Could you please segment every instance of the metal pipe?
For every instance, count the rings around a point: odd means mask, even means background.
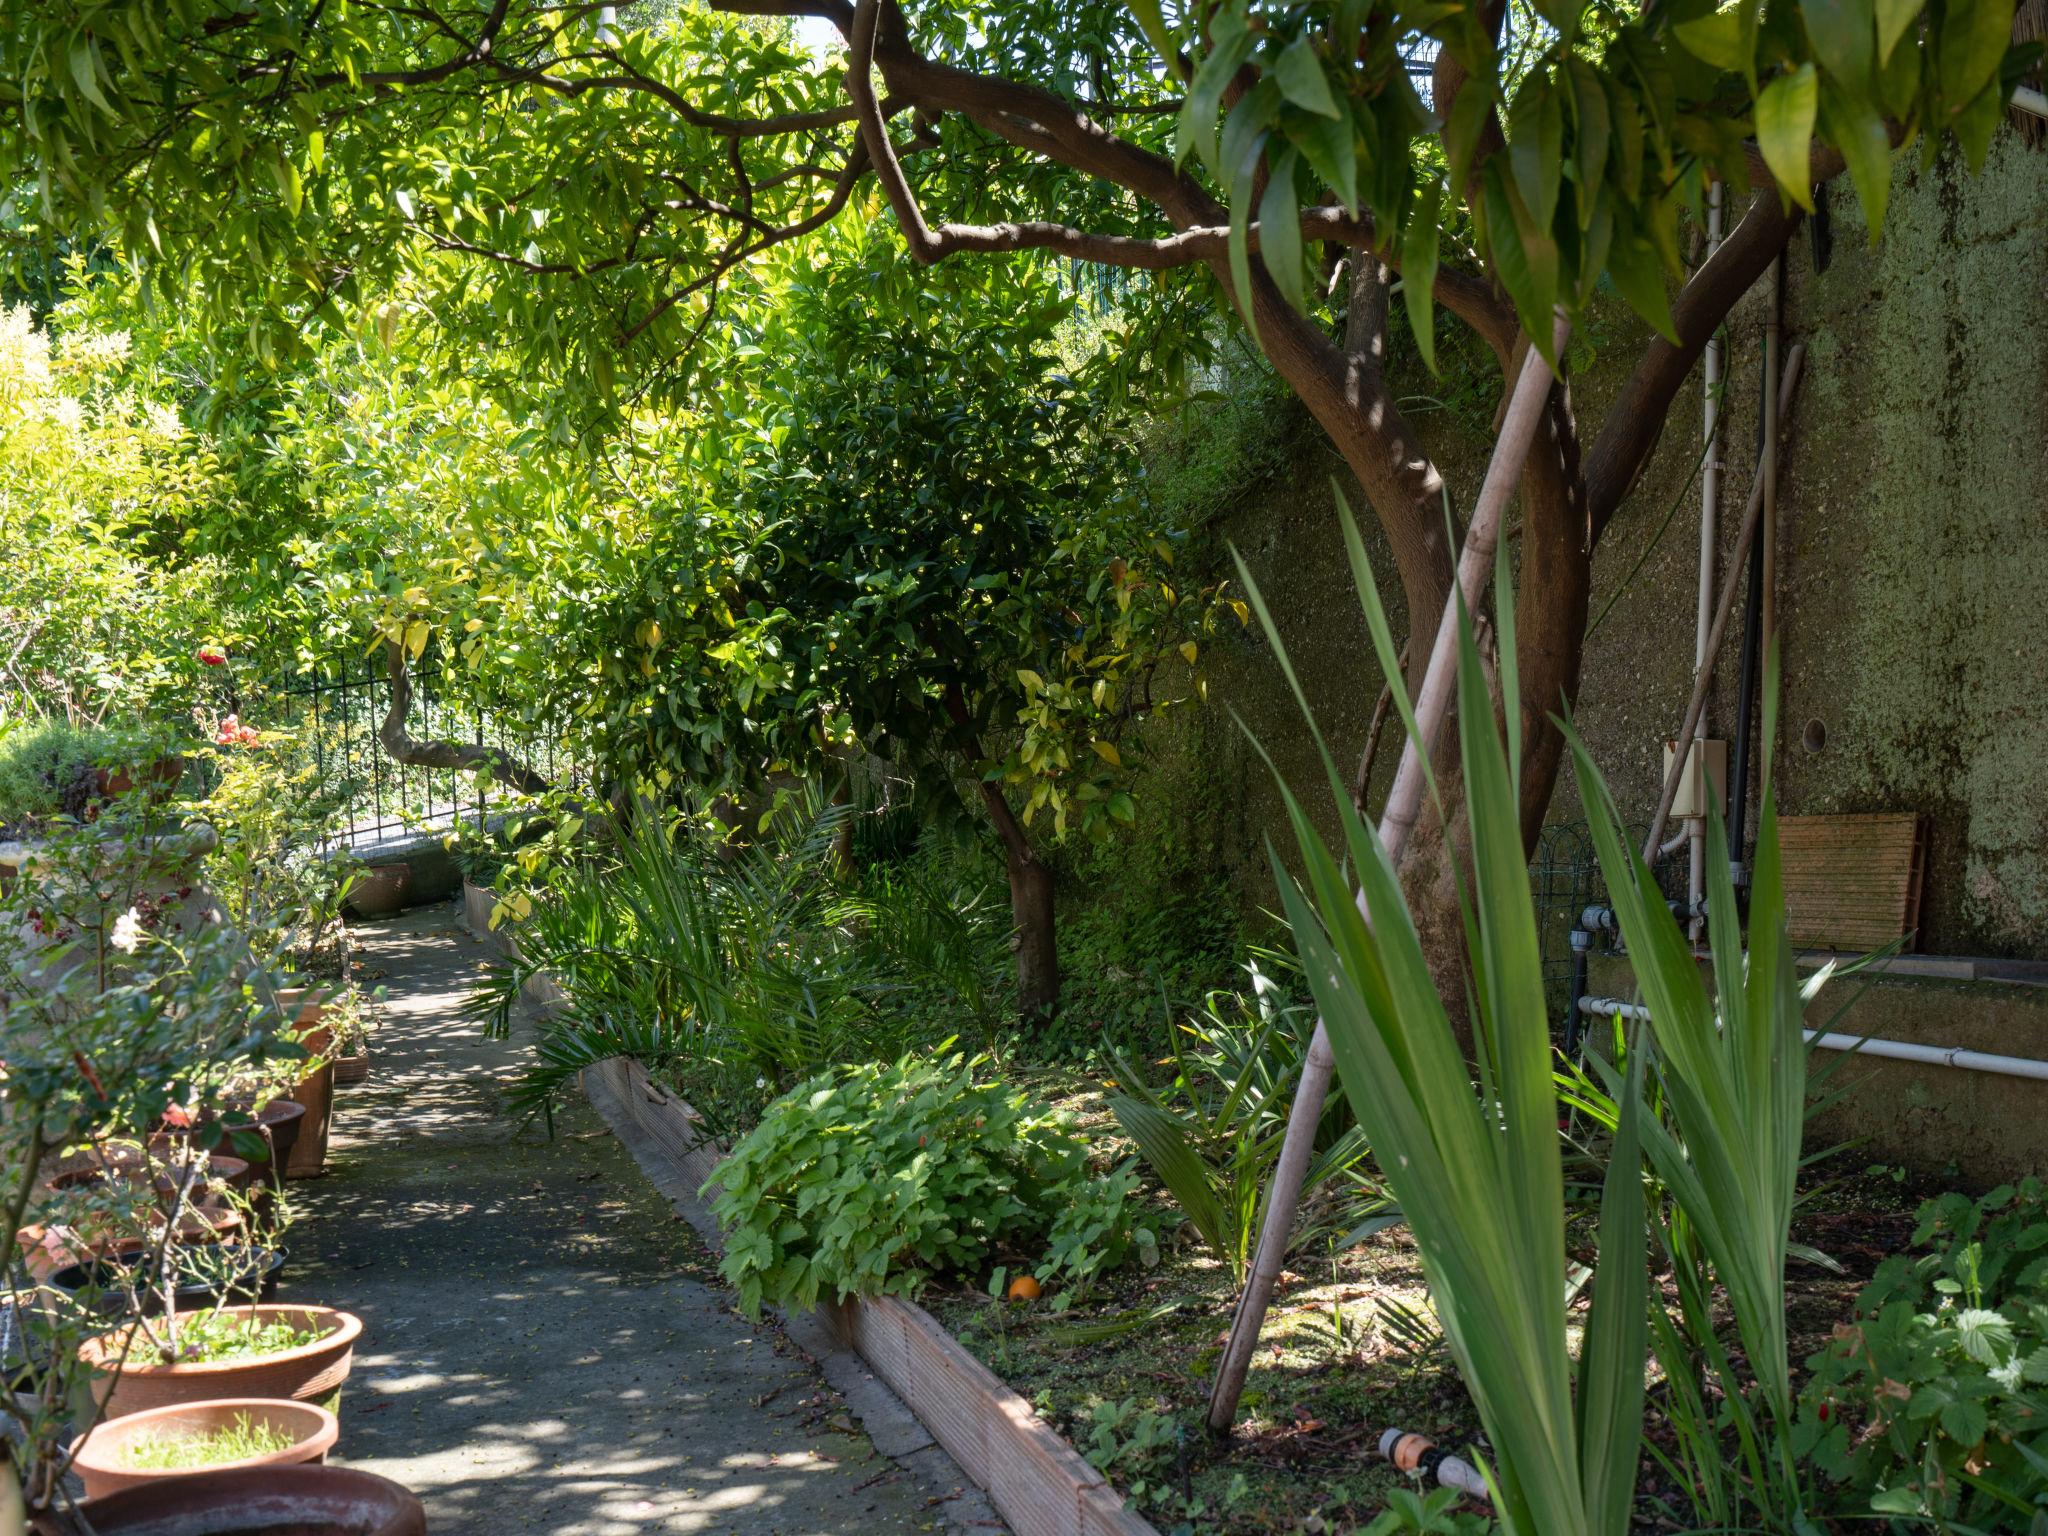
[[[1717,327],[1707,342],[1703,357],[1703,433],[1705,457],[1702,473],[1695,655],[1695,673],[1706,664],[1708,643],[1713,621],[1718,547],[1718,509],[1722,474],[1720,418],[1725,331]],[[1705,819],[1695,816],[1664,851],[1682,839],[1689,844],[1688,885],[1690,908],[1696,912],[1703,907],[1705,891]],[[1722,244],[1724,187],[1718,179],[1710,185],[1707,212],[1706,259],[1711,260]],[[1699,715],[1692,737],[1674,742],[1674,751],[1680,758],[1696,756],[1703,767],[1706,718],[1704,711]],[[1691,939],[1697,944],[1702,932],[1697,919],[1688,926]]]
[[[1760,421],[1764,495],[1761,530],[1762,582],[1761,630],[1766,646],[1777,642],[1778,617],[1776,608],[1778,527],[1778,406],[1770,391],[1770,381],[1775,378],[1782,312],[1784,264],[1782,253],[1771,263],[1769,296],[1764,325],[1764,395]]]
[[[1762,524],[1752,550],[1739,665],[1739,695],[1727,818],[1730,875],[1738,891],[1747,885],[1746,834],[1747,806],[1752,760],[1751,737],[1756,709],[1760,649],[1768,640],[1770,578],[1774,576],[1775,509],[1778,401],[1769,367],[1760,374],[1759,451]],[[1771,325],[1766,334],[1767,345],[1775,350],[1776,304],[1781,295],[1782,255],[1773,262]]]
[[[1866,1038],[1844,1033],[1803,1030],[1808,1045],[1821,1049],[2048,1082],[2048,1061],[1955,1048],[1876,1038]],[[1650,1011],[1642,1005],[1601,998],[1580,998],[1578,1011],[1590,1017],[1650,1021]]]
[[[1754,483],[1729,571],[1725,574],[1709,646],[1709,665],[1695,675],[1692,695],[1677,739],[1688,739],[1703,708],[1712,673],[1710,664],[1719,651],[1723,630],[1732,611],[1737,577],[1752,543],[1760,518],[1763,486],[1760,476]],[[1650,863],[1664,832],[1677,789],[1682,763],[1674,761],[1665,781],[1649,831],[1641,848],[1644,863]],[[1797,385],[1803,363],[1804,347],[1796,343],[1788,352],[1780,384],[1780,403],[1789,401]]]
[[[2010,103],[2013,108],[2048,120],[2048,95],[2040,90],[2024,86],[2015,89]]]

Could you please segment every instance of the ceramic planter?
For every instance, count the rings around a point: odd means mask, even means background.
[[[409,904],[413,882],[413,873],[409,863],[401,862],[367,867],[359,872],[349,892],[345,906],[359,919],[373,919],[395,915]]]
[[[151,1484],[92,1501],[87,1512],[100,1536],[376,1536],[425,1536],[427,1525],[418,1499],[399,1485],[361,1470],[317,1465],[295,1465],[206,1472]]]
[[[199,1476],[285,1465],[323,1462],[339,1436],[336,1415],[316,1404],[261,1398],[239,1398],[176,1404],[102,1421],[76,1446],[73,1467],[83,1481],[87,1497],[94,1500],[148,1483],[163,1493],[172,1482]],[[287,1448],[240,1459],[191,1468],[135,1467],[129,1460],[130,1449],[162,1436],[196,1436],[234,1427],[241,1422],[292,1438]]]
[[[324,1061],[300,1082],[289,1097],[305,1109],[298,1134],[285,1161],[285,1176],[292,1178],[313,1177],[324,1173],[330,1126],[335,1069],[332,1061]],[[300,1032],[305,1048],[315,1056],[324,1056],[333,1050],[333,1031],[322,1023],[328,994],[320,989],[280,989],[276,994],[277,1004]]]
[[[113,1330],[81,1345],[78,1356],[93,1371],[90,1388],[96,1401],[123,1415],[163,1406],[215,1399],[259,1397],[326,1403],[337,1396],[351,1369],[353,1348],[363,1329],[358,1317],[331,1308],[259,1304],[222,1309],[231,1317],[283,1324],[321,1334],[314,1342],[270,1355],[218,1362],[151,1363],[138,1360],[133,1352],[122,1362],[127,1328]]]

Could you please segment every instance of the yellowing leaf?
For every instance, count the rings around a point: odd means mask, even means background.
[[[1017,669],[1016,676],[1028,694],[1034,696],[1044,691],[1046,685],[1043,678],[1032,669]]]
[[[420,656],[430,636],[430,627],[425,621],[415,620],[406,628],[404,644],[410,655],[415,658]]]
[[[1758,143],[1763,156],[1781,191],[1800,207],[1812,211],[1810,163],[1810,144],[1818,110],[1818,76],[1810,61],[1793,73],[1776,76],[1757,98],[1755,118]]]
[[[1122,762],[1118,750],[1113,743],[1102,740],[1091,741],[1091,746],[1095,753],[1113,767],[1122,767]]]
[[[483,627],[483,620],[473,617],[465,622],[464,629],[465,633],[473,634]]]
[[[424,588],[416,585],[406,588],[402,598],[407,605],[415,607],[424,606],[428,600],[428,595]]]
[[[1185,641],[1178,648],[1180,653],[1186,662],[1192,665],[1196,662],[1198,654],[1198,647],[1194,641]]]

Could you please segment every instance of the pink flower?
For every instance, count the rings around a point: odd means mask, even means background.
[[[196,659],[205,666],[215,667],[225,665],[228,659],[226,651],[221,647],[210,644],[203,644],[196,649]]]

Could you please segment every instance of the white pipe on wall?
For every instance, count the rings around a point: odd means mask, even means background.
[[[2042,118],[2048,118],[2048,93],[2029,87],[2022,86],[2015,89],[2011,102],[2011,107]]]
[[[1702,474],[1695,654],[1695,675],[1706,665],[1716,594],[1715,570],[1718,551],[1718,510],[1721,478],[1720,407],[1724,360],[1722,331],[1717,328],[1706,344],[1703,357],[1703,435],[1705,454]],[[1682,832],[1689,845],[1688,913],[1696,914],[1704,910],[1705,820],[1694,817]],[[1717,180],[1709,188],[1706,231],[1706,259],[1711,259],[1723,240],[1723,185]],[[1702,711],[1690,740],[1675,743],[1678,754],[1700,753],[1700,769],[1704,772],[1704,748],[1696,745],[1706,738],[1707,722]],[[1704,931],[1701,919],[1693,915],[1689,924],[1689,934],[1696,943]]]
[[[1810,1030],[1804,1032],[1806,1041],[1817,1048],[2048,1082],[2048,1061],[1962,1049]],[[1647,1021],[1651,1017],[1648,1008],[1616,999],[1580,998],[1579,1011],[1595,1018],[1619,1017]]]

